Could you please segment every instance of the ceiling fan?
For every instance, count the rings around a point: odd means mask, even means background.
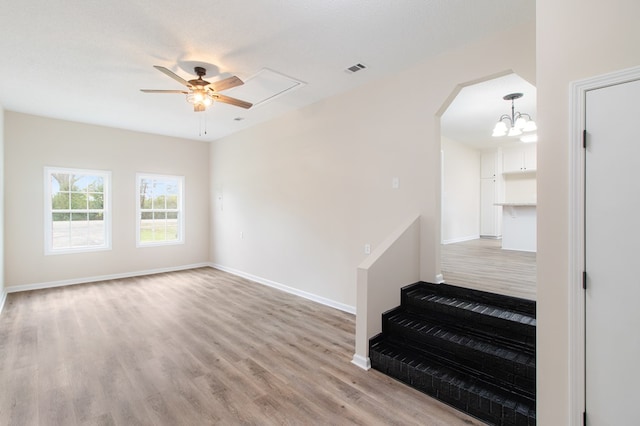
[[[196,66],[194,70],[198,78],[187,81],[165,67],[154,65],[155,68],[188,88],[188,90],[168,90],[140,89],[145,93],[178,93],[185,94],[188,102],[192,104],[195,112],[202,112],[215,101],[225,103],[247,109],[252,107],[251,103],[220,94],[219,92],[228,89],[244,84],[240,78],[234,76],[215,82],[211,83],[201,78],[206,75],[206,68]]]

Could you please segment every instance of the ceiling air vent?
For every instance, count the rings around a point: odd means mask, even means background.
[[[367,68],[366,67],[366,66],[360,63],[359,63],[352,66],[348,67],[345,71],[349,73],[354,73]]]

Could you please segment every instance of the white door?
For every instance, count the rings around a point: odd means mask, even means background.
[[[496,177],[496,162],[497,152],[483,152],[481,155],[481,179],[492,179]]]
[[[480,236],[497,236],[495,205],[495,188],[496,184],[495,179],[480,179],[481,183],[480,204],[481,202],[480,211]]]
[[[640,405],[640,275],[637,268],[640,258],[640,129],[640,80],[586,92],[586,117],[587,141],[585,171],[585,259],[587,282],[585,306],[586,320],[586,355],[586,405],[587,425],[640,425],[638,410]]]

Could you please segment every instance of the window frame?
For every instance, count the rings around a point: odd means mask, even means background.
[[[185,177],[178,175],[161,174],[153,173],[136,173],[135,193],[136,217],[135,224],[136,237],[136,248],[157,247],[185,244],[185,203],[184,199]],[[176,209],[142,209],[140,202],[140,197],[141,183],[143,179],[162,180],[175,180],[178,184],[178,200]],[[141,241],[141,221],[143,212],[153,212],[157,210],[167,212],[177,212],[178,239],[174,240],[167,240],[144,242]]]
[[[45,255],[52,255],[106,251],[112,249],[112,222],[111,203],[112,199],[111,188],[111,171],[104,170],[46,166],[44,169],[44,251]],[[51,181],[53,173],[63,173],[77,175],[83,175],[100,176],[103,180],[103,207],[101,210],[103,217],[104,235],[104,243],[101,245],[58,248],[53,248],[53,215],[54,211],[52,203],[52,186]],[[77,210],[78,213],[92,213],[92,210],[99,210],[101,209],[90,209]],[[68,213],[73,213],[71,208]]]

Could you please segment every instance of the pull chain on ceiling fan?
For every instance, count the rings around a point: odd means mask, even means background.
[[[155,68],[188,88],[188,91],[182,90],[172,90],[140,89],[145,93],[178,93],[185,94],[188,102],[192,104],[195,112],[203,112],[209,106],[216,102],[221,102],[247,109],[252,107],[251,103],[220,94],[219,92],[225,90],[244,84],[242,80],[235,76],[211,83],[203,79],[206,74],[206,69],[202,67],[195,67],[194,71],[199,78],[187,81],[165,67],[154,65]]]

